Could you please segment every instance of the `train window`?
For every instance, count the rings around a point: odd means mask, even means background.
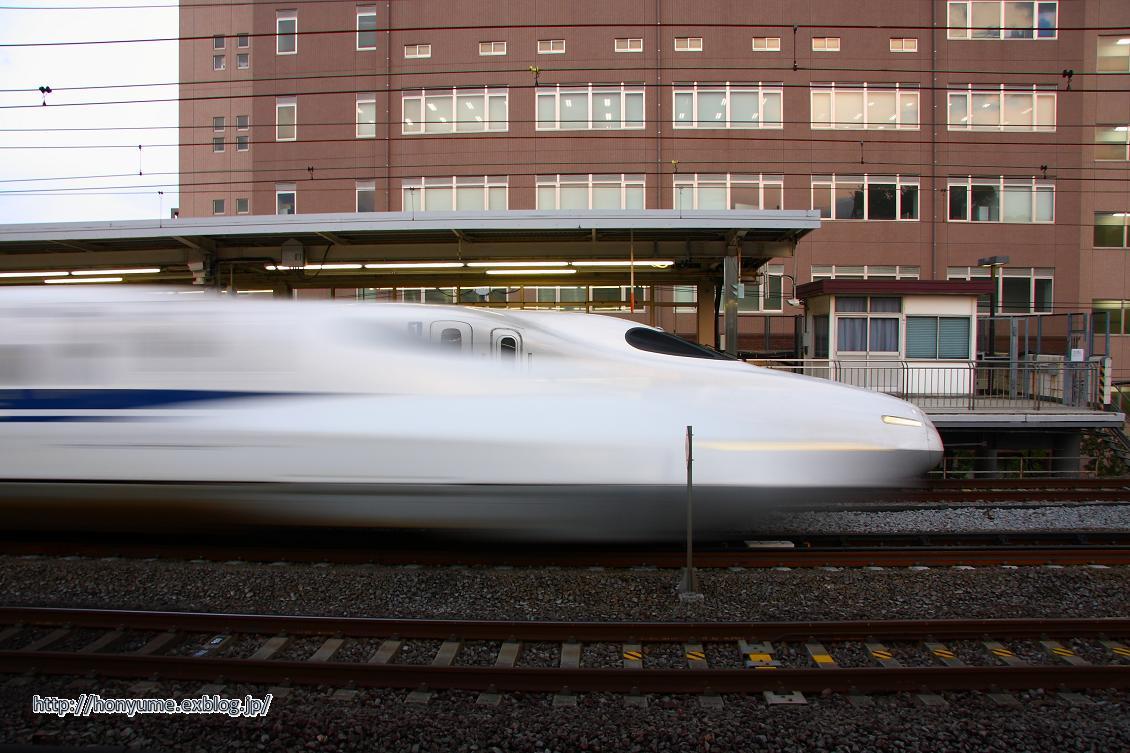
[[[720,360],[738,360],[730,356],[689,341],[669,333],[647,328],[639,327],[628,330],[625,335],[626,342],[633,347],[640,350],[674,356]]]
[[[459,329],[455,328],[444,328],[440,334],[440,344],[446,346],[451,346],[458,349],[462,348],[462,335]]]
[[[516,338],[509,336],[505,336],[499,339],[498,343],[500,359],[505,362],[512,362],[516,359],[517,355],[518,346]]]

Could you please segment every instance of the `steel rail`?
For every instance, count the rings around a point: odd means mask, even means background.
[[[808,640],[860,640],[874,638],[893,640],[1008,638],[1037,638],[1130,635],[1130,617],[1032,619],[983,619],[766,622],[571,622],[426,620],[342,617],[52,608],[0,606],[0,625],[54,625],[71,627],[165,631],[305,635],[423,639],[501,640],[603,642],[677,642],[686,641],[719,642],[754,638],[763,641]]]
[[[1054,687],[1079,689],[1130,687],[1130,665],[1093,666],[842,668],[828,672],[817,669],[775,669],[771,671],[720,669],[688,670],[653,669],[643,670],[605,669],[456,667],[328,662],[262,661],[238,659],[81,654],[54,652],[28,653],[1,651],[0,664],[9,671],[69,675],[93,673],[109,677],[142,677],[156,675],[163,679],[215,681],[261,684],[292,684],[367,687],[552,692],[563,690],[628,693],[745,693],[763,691],[900,691]]]

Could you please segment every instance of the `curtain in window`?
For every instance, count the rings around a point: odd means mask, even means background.
[[[870,352],[897,353],[899,349],[899,343],[898,330],[899,320],[894,318],[871,318],[870,323]]]
[[[837,351],[842,352],[867,352],[867,318],[847,318],[839,317],[837,321]]]

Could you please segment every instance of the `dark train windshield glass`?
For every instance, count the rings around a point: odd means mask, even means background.
[[[719,360],[738,360],[730,356],[689,341],[669,333],[641,327],[628,330],[625,335],[626,343],[639,350],[675,356]]]

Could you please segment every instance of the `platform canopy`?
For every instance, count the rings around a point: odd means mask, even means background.
[[[768,259],[792,256],[799,238],[820,226],[819,212],[806,210],[721,210],[517,211],[495,212],[369,213],[250,216],[159,220],[0,225],[0,284],[40,284],[47,279],[67,279],[125,270],[122,281],[234,285],[238,287],[298,287],[479,286],[529,284],[572,285],[622,281],[631,261],[639,284],[720,280],[724,258],[739,256],[743,270],[754,271]]]

